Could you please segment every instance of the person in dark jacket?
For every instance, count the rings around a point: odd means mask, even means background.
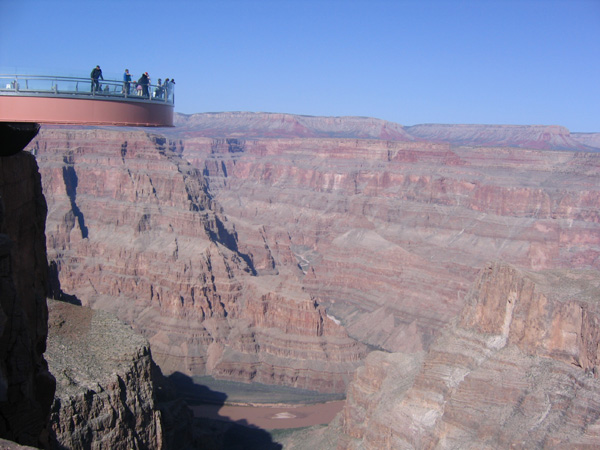
[[[149,97],[149,81],[148,72],[144,72],[138,81],[138,85],[141,85],[142,89],[142,96],[145,97]]]
[[[103,78],[102,72],[99,65],[97,65],[92,71],[90,76],[91,76],[92,81],[91,86],[91,92],[94,92],[101,89],[100,88],[99,79],[105,80]]]

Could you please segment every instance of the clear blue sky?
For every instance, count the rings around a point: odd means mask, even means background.
[[[105,77],[120,77],[126,67],[137,77],[147,70],[153,82],[164,77],[176,78],[176,111],[186,113],[225,111],[259,111],[331,116],[370,116],[408,125],[424,123],[558,124],[575,131],[600,131],[600,0],[423,0],[419,1],[385,0],[120,0],[116,1],[64,0],[0,0],[0,71],[37,72],[87,76],[96,63],[102,66]]]

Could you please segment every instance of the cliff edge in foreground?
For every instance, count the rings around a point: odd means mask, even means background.
[[[31,446],[45,445],[47,441],[46,427],[48,415],[54,392],[54,379],[48,371],[43,355],[45,350],[47,333],[47,309],[46,304],[47,264],[44,232],[47,208],[42,192],[40,176],[35,159],[31,154],[21,152],[9,157],[0,157],[0,438]]]
[[[177,433],[170,433],[173,424],[165,427],[164,408],[161,412],[157,396],[162,376],[155,366],[147,340],[109,313],[57,301],[49,300],[49,335],[46,356],[50,369],[57,379],[57,389],[50,417],[53,445],[57,448],[80,448],[143,449],[186,448],[190,446],[192,431],[191,411],[182,405],[171,404],[166,413],[169,418],[177,416]]]

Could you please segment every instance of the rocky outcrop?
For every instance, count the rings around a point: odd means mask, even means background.
[[[0,449],[5,450],[32,450],[36,448],[37,447],[23,446],[22,446],[12,441],[8,441],[3,439],[0,439]]]
[[[527,354],[547,357],[575,366],[597,378],[600,374],[600,306],[598,295],[600,291],[600,278],[597,271],[585,272],[561,270],[540,273],[528,274],[506,265],[493,264],[481,272],[473,290],[470,294],[469,304],[461,316],[459,326],[490,337],[487,346],[501,348],[513,344]]]
[[[48,371],[43,355],[46,347],[47,327],[47,309],[46,305],[47,265],[44,229],[47,208],[43,195],[40,177],[35,159],[28,153],[21,152],[9,157],[0,157],[0,437],[20,444],[32,446],[47,445],[47,420],[54,393],[55,381]]]
[[[66,303],[49,300],[49,336],[46,356],[51,371],[57,379],[57,389],[51,413],[52,438],[57,448],[82,449],[86,448],[137,449],[166,449],[161,415],[155,400],[155,381],[153,377],[151,353],[148,342],[140,335],[108,313]]]
[[[0,136],[2,140],[0,148],[0,157],[11,156],[21,152],[26,146],[38,133],[40,125],[36,123],[10,122],[0,122]]]
[[[57,296],[74,296],[86,305],[111,311],[143,333],[151,343],[154,357],[165,373],[177,371],[190,375],[208,374],[247,381],[253,380],[338,392],[343,391],[351,373],[366,353],[366,347],[350,338],[323,310],[298,282],[301,271],[297,266],[276,268],[268,260],[255,257],[240,242],[235,228],[214,199],[202,172],[180,157],[181,144],[158,136],[136,131],[79,130],[52,128],[43,130],[31,147],[40,162],[49,210],[47,231],[49,255],[57,275],[54,285]]]
[[[467,304],[459,319],[438,338],[428,353],[400,354],[371,353],[348,389],[348,399],[339,428],[342,432],[338,449],[410,448],[576,448],[594,448],[600,440],[600,379],[597,374],[600,338],[600,305],[597,300],[600,287],[598,272],[576,271],[525,272],[509,265],[495,263],[482,270],[467,298]]]

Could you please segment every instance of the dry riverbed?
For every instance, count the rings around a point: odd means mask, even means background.
[[[258,383],[251,384],[219,380],[208,377],[194,377],[193,380],[189,378],[173,379],[179,390],[185,397],[197,418],[234,422],[241,425],[255,426],[266,430],[297,428],[329,423],[345,405],[344,394],[325,394],[314,391],[278,386],[265,385]]]
[[[195,405],[191,407],[196,417],[217,420],[232,421],[240,424],[256,426],[268,430],[306,427],[314,425],[329,423],[344,406],[345,401],[335,401],[320,404],[302,405],[279,405],[275,406],[261,405]]]

